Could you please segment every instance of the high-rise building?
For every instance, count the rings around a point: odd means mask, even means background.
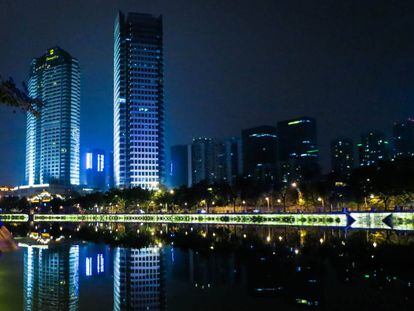
[[[275,127],[269,126],[260,126],[255,128],[247,129],[242,131],[242,148],[243,170],[245,176],[252,177],[264,180],[269,180],[276,181],[277,165],[277,150],[278,146],[277,137],[277,131]]]
[[[380,161],[389,160],[389,144],[385,137],[383,133],[379,131],[371,131],[361,136],[361,142],[358,146],[359,154],[359,162],[361,167],[375,165]]]
[[[148,247],[139,249],[129,248],[116,248],[114,258],[114,311],[127,310],[165,310],[165,295],[164,272],[162,250],[157,247]]]
[[[215,180],[219,182],[225,182],[231,185],[237,177],[242,175],[242,153],[241,140],[236,137],[233,137],[217,142],[215,146],[214,171]]]
[[[156,17],[148,14],[128,13],[126,16],[120,12],[116,18],[114,30],[114,171],[115,185],[122,188],[131,187],[140,187],[148,189],[157,189],[164,180],[164,96],[163,91],[164,87],[163,70],[163,39],[162,16]]]
[[[215,164],[214,166],[215,142],[210,138],[197,138],[193,140],[191,147],[191,156],[192,178],[192,183],[195,184],[205,181],[208,183],[212,183],[215,179]]]
[[[176,188],[183,186],[187,186],[187,187],[192,185],[192,180],[191,157],[191,145],[176,145],[171,147],[171,154],[170,177],[170,183],[171,187]]]
[[[85,165],[86,185],[90,188],[98,190],[104,190],[106,187],[106,166],[107,166],[105,158],[105,154],[103,150],[96,149],[91,151],[87,151],[85,155]]]
[[[75,311],[79,309],[79,245],[51,248],[47,245],[27,244],[19,244],[24,250],[24,311],[51,310]]]
[[[352,140],[344,138],[339,138],[332,141],[331,146],[331,171],[338,176],[342,177],[349,178],[351,174],[354,167],[354,146]]]
[[[289,182],[312,178],[319,173],[319,150],[317,144],[317,132],[315,119],[307,117],[301,117],[301,118],[283,121],[278,122],[277,127],[279,143],[279,158],[281,166],[282,182]]]
[[[43,105],[39,107],[40,115],[36,116],[30,112],[27,113],[26,148],[26,169],[25,178],[28,185],[55,183],[66,185],[79,185],[80,161],[80,73],[78,61],[60,47],[52,47],[45,54],[32,60],[28,84],[29,96],[41,100]]]
[[[396,158],[410,157],[414,156],[414,118],[410,118],[406,120],[401,122],[395,122],[393,126],[393,157]]]

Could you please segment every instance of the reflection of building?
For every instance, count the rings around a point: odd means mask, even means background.
[[[302,117],[302,118],[278,122],[277,126],[279,142],[279,159],[281,163],[282,182],[288,182],[311,178],[315,176],[319,173],[319,167],[318,162],[319,156],[319,152],[317,144],[317,136],[316,123],[315,119],[307,117]]]
[[[114,168],[115,186],[120,187],[140,187],[148,189],[156,189],[163,180],[164,164],[164,96],[163,91],[164,87],[163,72],[163,44],[162,17],[156,17],[147,14],[131,13],[126,15],[119,13],[116,18],[114,33]]]
[[[378,131],[371,131],[361,136],[361,142],[358,146],[359,150],[359,156],[360,166],[367,166],[374,165],[381,161],[387,160],[389,157],[389,151],[388,142],[385,138],[385,136],[382,132]]]
[[[68,247],[50,248],[46,245],[19,245],[25,248],[24,251],[24,311],[49,310],[64,310],[71,311],[78,310],[79,294],[79,248],[77,245]]]
[[[91,282],[98,277],[107,277],[111,275],[111,268],[112,264],[109,247],[98,244],[85,244],[80,249],[80,260],[79,267],[81,272],[82,280],[84,283],[84,278],[91,279]]]
[[[243,168],[245,176],[253,177],[261,179],[275,181],[276,177],[277,163],[277,141],[276,128],[269,126],[261,126],[255,128],[247,129],[242,131]]]
[[[405,121],[394,123],[393,128],[393,137],[394,149],[393,156],[396,158],[410,157],[414,156],[414,118],[410,118]]]
[[[354,153],[353,144],[352,140],[339,138],[331,142],[331,168],[332,172],[341,177],[349,178],[354,166]]]
[[[170,187],[177,188],[183,186],[191,186],[192,182],[191,156],[191,145],[176,145],[171,147],[171,154],[170,177]]]
[[[92,151],[88,151],[85,156],[85,165],[86,183],[87,187],[94,189],[101,190],[105,190],[106,174],[106,166],[107,166],[104,152],[101,150],[94,150]]]
[[[125,310],[165,310],[164,274],[161,249],[156,247],[149,247],[147,248],[136,249],[118,248],[115,250],[114,261],[114,311]]]
[[[31,66],[28,88],[30,97],[40,99],[44,105],[40,108],[40,117],[28,112],[27,117],[26,144],[26,183],[29,185],[49,183],[57,183],[67,185],[79,185],[79,168],[80,128],[80,73],[78,61],[58,46],[50,49],[42,56],[33,60]]]

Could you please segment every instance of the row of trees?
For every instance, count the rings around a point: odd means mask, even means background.
[[[202,182],[189,188],[183,187],[172,190],[162,188],[157,191],[150,191],[139,188],[123,189],[112,189],[106,192],[98,192],[85,195],[74,194],[64,200],[55,198],[48,204],[54,212],[75,208],[75,211],[114,213],[128,213],[164,211],[174,212],[183,211],[194,211],[201,208],[208,211],[212,208],[225,206],[236,211],[250,210],[259,207],[265,210],[278,211],[322,211],[339,210],[345,207],[357,210],[374,208],[378,210],[386,210],[399,206],[411,208],[414,203],[414,158],[383,162],[376,166],[356,169],[350,178],[342,179],[331,174],[312,180],[279,185],[258,183],[253,178],[240,178],[231,185],[224,183],[217,183],[212,185]],[[0,202],[0,207],[3,211],[12,209],[26,210],[32,207],[25,199],[5,197]]]

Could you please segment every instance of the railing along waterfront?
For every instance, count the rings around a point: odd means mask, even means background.
[[[172,223],[195,224],[263,225],[280,226],[335,227],[339,228],[362,229],[390,229],[397,230],[414,231],[414,212],[360,212],[338,213],[295,213],[259,214],[37,214],[33,215],[33,222],[94,222],[117,223]],[[0,214],[0,219],[4,222],[25,222],[29,221],[29,215],[23,214]]]

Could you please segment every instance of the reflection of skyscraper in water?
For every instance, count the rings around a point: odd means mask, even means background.
[[[79,248],[77,245],[68,247],[50,248],[46,245],[20,245],[25,248],[24,253],[24,311],[31,311],[42,310],[46,311],[50,310],[71,311],[78,310],[79,295],[78,291],[79,287]]]
[[[149,248],[134,249],[118,248],[115,250],[114,263],[114,311],[125,310],[165,310],[164,271],[162,260],[162,249],[155,247],[147,247]]]

